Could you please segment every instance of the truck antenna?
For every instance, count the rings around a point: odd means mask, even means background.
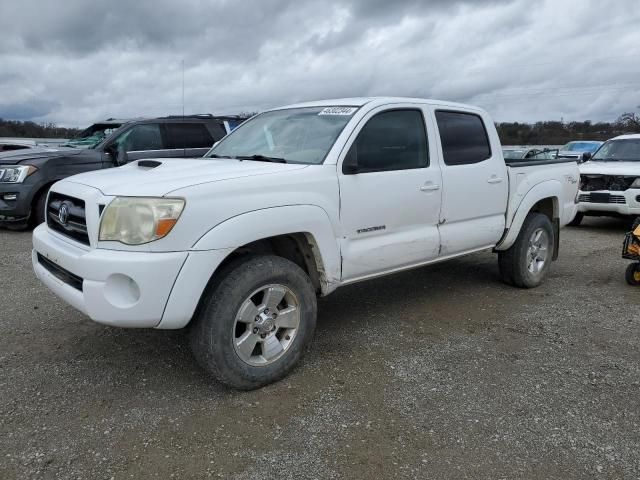
[[[181,62],[182,70],[182,115],[184,119],[185,111],[185,101],[184,103],[185,95],[185,79],[184,75],[185,63],[183,58]]]

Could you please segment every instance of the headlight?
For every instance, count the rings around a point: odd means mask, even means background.
[[[172,229],[177,222],[183,210],[185,203],[184,199],[164,198],[132,197],[116,197],[106,208],[101,218],[99,237],[99,241],[118,241],[125,244],[136,245],[147,243],[165,237]]]
[[[640,177],[639,177],[634,180],[634,181],[630,186],[629,188],[640,188]]]
[[[0,166],[0,183],[22,183],[28,176],[37,171],[36,167],[27,165],[9,166]]]

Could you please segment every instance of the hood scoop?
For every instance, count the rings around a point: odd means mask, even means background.
[[[154,160],[139,160],[137,164],[139,167],[152,169],[162,165],[162,162]]]

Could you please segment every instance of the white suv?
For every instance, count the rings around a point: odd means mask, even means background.
[[[581,180],[578,201],[578,211],[571,225],[576,225],[580,224],[585,215],[598,216],[640,216],[640,134],[617,136],[604,143],[591,159],[580,165]]]

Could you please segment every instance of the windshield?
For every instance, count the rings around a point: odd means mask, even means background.
[[[105,138],[121,126],[118,124],[95,124],[85,130],[76,137],[62,144],[63,147],[80,148],[93,148],[105,139]]]
[[[338,136],[357,110],[357,107],[307,107],[290,109],[269,111],[254,117],[241,125],[207,153],[206,157],[216,157],[265,159],[270,158],[293,163],[316,164],[322,163]]]
[[[592,158],[592,160],[609,161],[640,161],[640,138],[636,139],[628,139],[612,140],[605,142]]]
[[[569,142],[559,149],[562,151],[591,152],[596,151],[601,144],[598,142]]]

